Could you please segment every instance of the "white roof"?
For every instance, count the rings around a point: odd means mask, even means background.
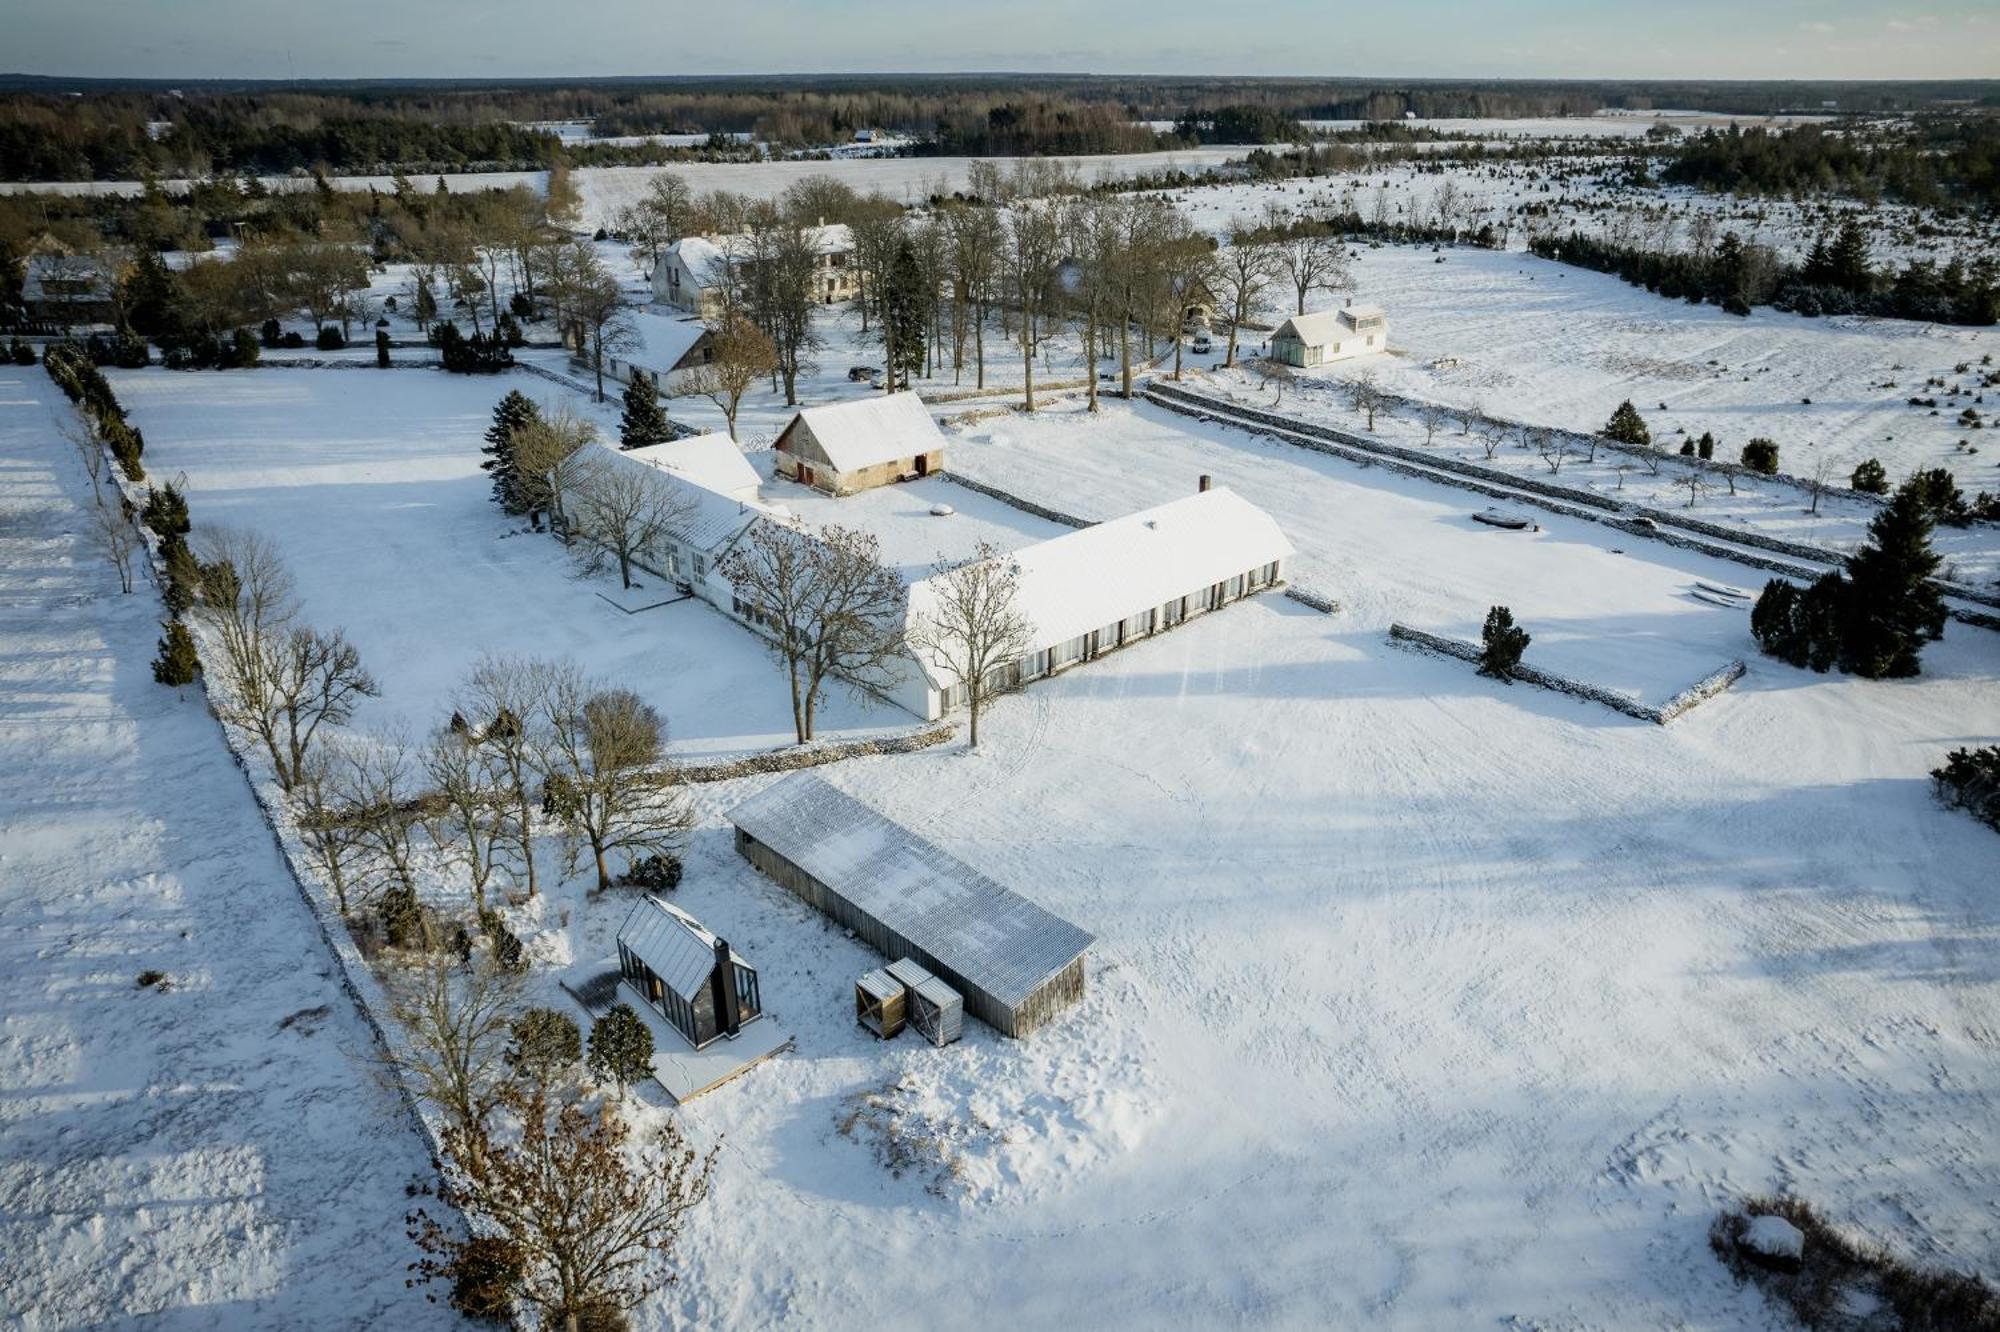
[[[1346,322],[1353,325],[1365,319],[1386,317],[1382,307],[1375,305],[1350,305],[1339,311]]]
[[[109,294],[111,287],[109,275],[104,265],[94,256],[41,253],[29,256],[24,267],[22,294],[25,301],[99,301]],[[49,292],[44,284],[49,281],[68,283],[88,283],[88,289],[80,292]]]
[[[631,359],[656,373],[670,373],[709,330],[701,320],[693,318],[670,318],[639,312],[634,314],[633,323],[643,343]]]
[[[729,260],[748,257],[753,247],[751,239],[746,233],[717,236],[688,236],[674,242],[665,253],[668,258],[678,257],[690,273],[705,283],[719,276]],[[821,255],[851,252],[854,248],[850,228],[842,223],[806,228],[807,236],[814,252]]]
[[[783,450],[796,424],[804,422],[834,468],[843,473],[910,458],[944,448],[945,439],[917,393],[904,392],[803,409],[779,437],[778,447]]]
[[[1089,933],[1039,907],[807,770],[789,775],[729,811],[731,823],[791,862],[852,906],[927,954],[937,969],[1009,1007],[1018,1006],[1083,953],[1094,939]]]
[[[618,932],[619,941],[648,966],[667,988],[691,1002],[700,994],[714,969],[718,938],[691,915],[649,894],[635,905]],[[748,966],[748,961],[732,951],[732,958]]]
[[[648,478],[673,491],[675,511],[665,525],[670,535],[683,545],[711,556],[720,556],[757,517],[767,512],[766,506],[719,493],[679,473],[600,442],[591,445],[590,465],[641,470]]]
[[[1005,557],[1017,570],[1014,608],[1032,624],[1033,649],[1052,647],[1291,555],[1295,550],[1272,518],[1227,488],[1216,488],[1015,550]],[[909,616],[919,618],[935,600],[935,576],[911,586]],[[924,667],[940,688],[951,682],[931,662]]]
[[[754,501],[758,499],[761,477],[729,435],[719,432],[706,432],[697,435],[625,451],[625,456],[638,459],[700,487],[739,501]]]
[[[1353,331],[1351,326],[1341,319],[1341,310],[1328,310],[1290,317],[1274,331],[1273,338],[1283,337],[1288,333],[1306,345],[1317,346],[1337,342]]]

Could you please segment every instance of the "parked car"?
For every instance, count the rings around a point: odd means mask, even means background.
[[[851,382],[872,382],[881,378],[883,374],[882,370],[877,367],[862,365],[850,367],[847,376]]]
[[[1213,350],[1213,343],[1209,332],[1204,330],[1196,333],[1192,340],[1190,349],[1193,353],[1201,355],[1211,354]]]

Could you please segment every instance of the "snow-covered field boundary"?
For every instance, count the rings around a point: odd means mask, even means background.
[[[1741,659],[1732,661],[1672,696],[1663,705],[1650,705],[1619,692],[1520,663],[1514,668],[1513,679],[1594,702],[1643,721],[1663,725],[1729,688],[1748,671]],[[1478,664],[1483,653],[1480,645],[1432,633],[1397,622],[1391,624],[1388,633],[1391,643]]]
[[[854,758],[912,753],[944,743],[957,732],[952,723],[940,723],[900,735],[808,744],[681,767],[672,774],[675,781],[688,784],[702,784],[762,774],[774,774],[839,762]]]
[[[1642,505],[1612,501],[1594,493],[1530,477],[1496,473],[1459,459],[1422,452],[1300,418],[1211,397],[1180,387],[1156,382],[1147,386],[1146,398],[1155,405],[1198,420],[1263,434],[1279,441],[1356,462],[1383,465],[1402,474],[1463,488],[1496,498],[1532,504],[1555,513],[1611,525],[1630,534],[1806,581],[1846,562],[1842,553]],[[1989,606],[2000,606],[2000,594],[1941,580],[1933,580],[1944,593]],[[1964,622],[1991,628],[1988,617],[1954,611],[1954,616]],[[1792,558],[1780,560],[1745,549],[1744,545]],[[1635,519],[1682,529],[1675,532],[1644,526]]]

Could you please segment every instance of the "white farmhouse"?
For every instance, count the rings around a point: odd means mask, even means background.
[[[918,394],[905,391],[878,398],[868,398],[804,409],[794,416],[774,443],[777,474],[838,496],[872,488],[906,477],[919,477],[943,470],[945,439]]]
[[[652,273],[653,301],[710,319],[717,317],[724,307],[723,290],[732,272],[759,262],[753,237],[742,234],[717,237],[686,236],[669,247]],[[849,299],[858,292],[858,273],[854,263],[854,245],[850,229],[841,223],[808,228],[808,237],[815,255],[815,294],[823,305]]]
[[[757,521],[778,512],[757,501],[753,489],[747,499],[724,493],[694,479],[693,473],[699,470],[712,477],[720,473],[720,461],[711,444],[682,452],[675,467],[652,455],[689,440],[628,452],[598,442],[587,446],[589,456],[579,474],[586,479],[595,468],[635,469],[660,488],[670,510],[665,533],[653,549],[634,559],[636,565],[683,588],[711,604],[728,609],[734,596],[730,585],[720,572],[722,563]],[[743,467],[754,479],[755,471],[744,461]]]
[[[1387,349],[1387,322],[1385,312],[1378,306],[1364,305],[1289,317],[1274,331],[1271,341],[1271,356],[1285,364],[1303,369],[1383,351]]]
[[[706,432],[683,438],[624,451],[626,457],[638,459],[696,486],[740,502],[753,503],[758,501],[762,478],[730,436],[720,432]]]
[[[1226,488],[1210,489],[1196,494],[1018,549],[1005,557],[1016,567],[1015,610],[1030,622],[1032,647],[1016,662],[1000,670],[994,684],[1008,687],[1045,677],[1178,626],[1195,617],[1280,584],[1294,548],[1270,516]],[[921,657],[913,648],[912,666],[888,693],[892,701],[929,721],[964,703],[967,690],[945,663]],[[927,615],[937,596],[934,577],[911,585],[908,613],[913,624]]]

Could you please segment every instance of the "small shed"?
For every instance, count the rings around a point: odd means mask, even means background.
[[[944,437],[917,393],[905,392],[810,408],[796,414],[774,443],[777,474],[838,496],[884,485],[906,477],[919,477],[944,469]]]
[[[901,1031],[906,1022],[907,1012],[906,986],[887,969],[879,968],[866,973],[857,980],[855,994],[856,1021],[881,1039],[891,1039]]]
[[[1364,305],[1289,317],[1273,332],[1270,354],[1285,365],[1308,368],[1383,351],[1387,349],[1387,321],[1385,312],[1378,306]]]
[[[807,770],[791,774],[730,810],[738,851],[754,866],[892,959],[911,959],[962,996],[963,1008],[1007,1036],[1026,1036],[1082,996],[1085,984],[1084,956],[1093,936],[1047,911]]]
[[[734,1038],[744,1025],[762,1016],[757,971],[691,915],[649,894],[636,904],[617,934],[620,973],[627,987],[666,1021],[697,1051],[722,1037]]]
[[[963,999],[956,991],[909,958],[902,958],[884,970],[905,987],[904,1007],[908,1023],[935,1046],[941,1047],[959,1039],[962,1034]]]

